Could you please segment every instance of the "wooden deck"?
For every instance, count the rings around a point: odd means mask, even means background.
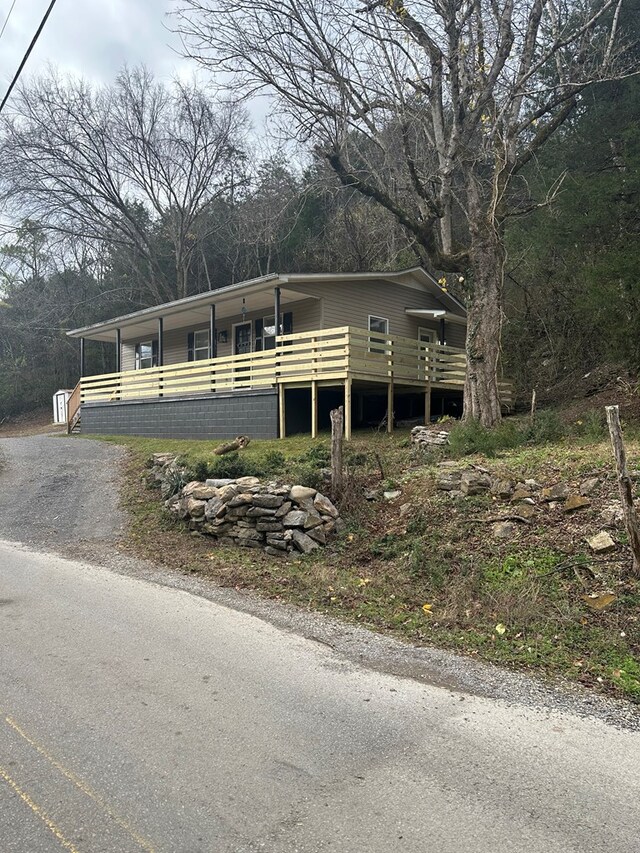
[[[430,396],[431,389],[463,391],[467,359],[464,350],[346,326],[332,329],[278,336],[274,349],[265,351],[107,374],[83,377],[79,384],[79,403],[112,402],[221,392],[277,386],[281,402],[281,425],[284,420],[284,392],[286,388],[311,387],[313,400],[319,386],[345,385],[345,402],[349,402],[352,382],[381,384],[386,386],[391,400],[395,386],[409,387]],[[505,404],[509,404],[508,391],[505,383]],[[315,419],[312,415],[312,433],[316,432]],[[347,417],[346,432],[351,432]]]

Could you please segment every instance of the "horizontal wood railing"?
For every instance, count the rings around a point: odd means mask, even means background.
[[[275,349],[152,368],[85,377],[81,381],[81,402],[116,401],[258,388],[284,384],[304,384],[314,381],[337,381],[351,378],[364,380],[455,389],[463,389],[466,367],[466,357],[463,350],[448,346],[431,344],[408,338],[377,333],[346,326],[337,328],[278,336]]]

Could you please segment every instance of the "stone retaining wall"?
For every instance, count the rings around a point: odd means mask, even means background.
[[[299,485],[290,486],[277,483],[262,483],[255,477],[244,477],[233,480],[225,479],[190,482],[164,503],[172,514],[188,523],[190,528],[212,536],[225,544],[261,549],[273,556],[284,556],[292,552],[307,554],[326,544],[329,538],[341,532],[344,526],[337,509],[329,499],[315,489]]]

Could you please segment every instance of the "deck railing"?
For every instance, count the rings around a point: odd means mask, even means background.
[[[291,385],[344,380],[348,378],[382,382],[456,389],[463,389],[467,357],[462,349],[421,342],[413,339],[373,332],[350,327],[340,328],[277,336],[275,349],[151,368],[84,377],[81,381],[81,402],[116,401],[229,391],[272,386],[282,384]]]

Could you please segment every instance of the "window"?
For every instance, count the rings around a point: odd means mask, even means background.
[[[145,369],[157,366],[157,342],[151,340],[137,343],[135,349],[135,369]]]
[[[276,344],[275,314],[262,317],[255,320],[255,346],[257,351],[274,349]],[[281,320],[278,335],[286,335],[292,333],[292,312],[284,312],[281,316]]]
[[[197,331],[188,333],[187,342],[187,361],[193,361],[202,360],[210,358],[210,340],[209,329],[202,329]]]
[[[389,323],[388,319],[369,315],[368,320],[368,328],[369,332],[374,332],[388,335],[389,331]],[[385,339],[371,336],[371,342],[374,343],[386,344]],[[373,353],[380,353],[384,354],[386,350],[375,347],[370,347],[369,351]]]
[[[368,320],[368,327],[370,332],[379,332],[385,334],[389,334],[389,323],[388,319],[369,315]]]
[[[275,315],[271,315],[263,317],[262,334],[262,350],[275,349],[275,338],[276,334],[275,321]],[[280,334],[282,334],[282,324],[280,324]]]
[[[209,329],[194,332],[194,349],[193,347],[194,356],[193,361],[209,359],[210,346],[209,341]]]

